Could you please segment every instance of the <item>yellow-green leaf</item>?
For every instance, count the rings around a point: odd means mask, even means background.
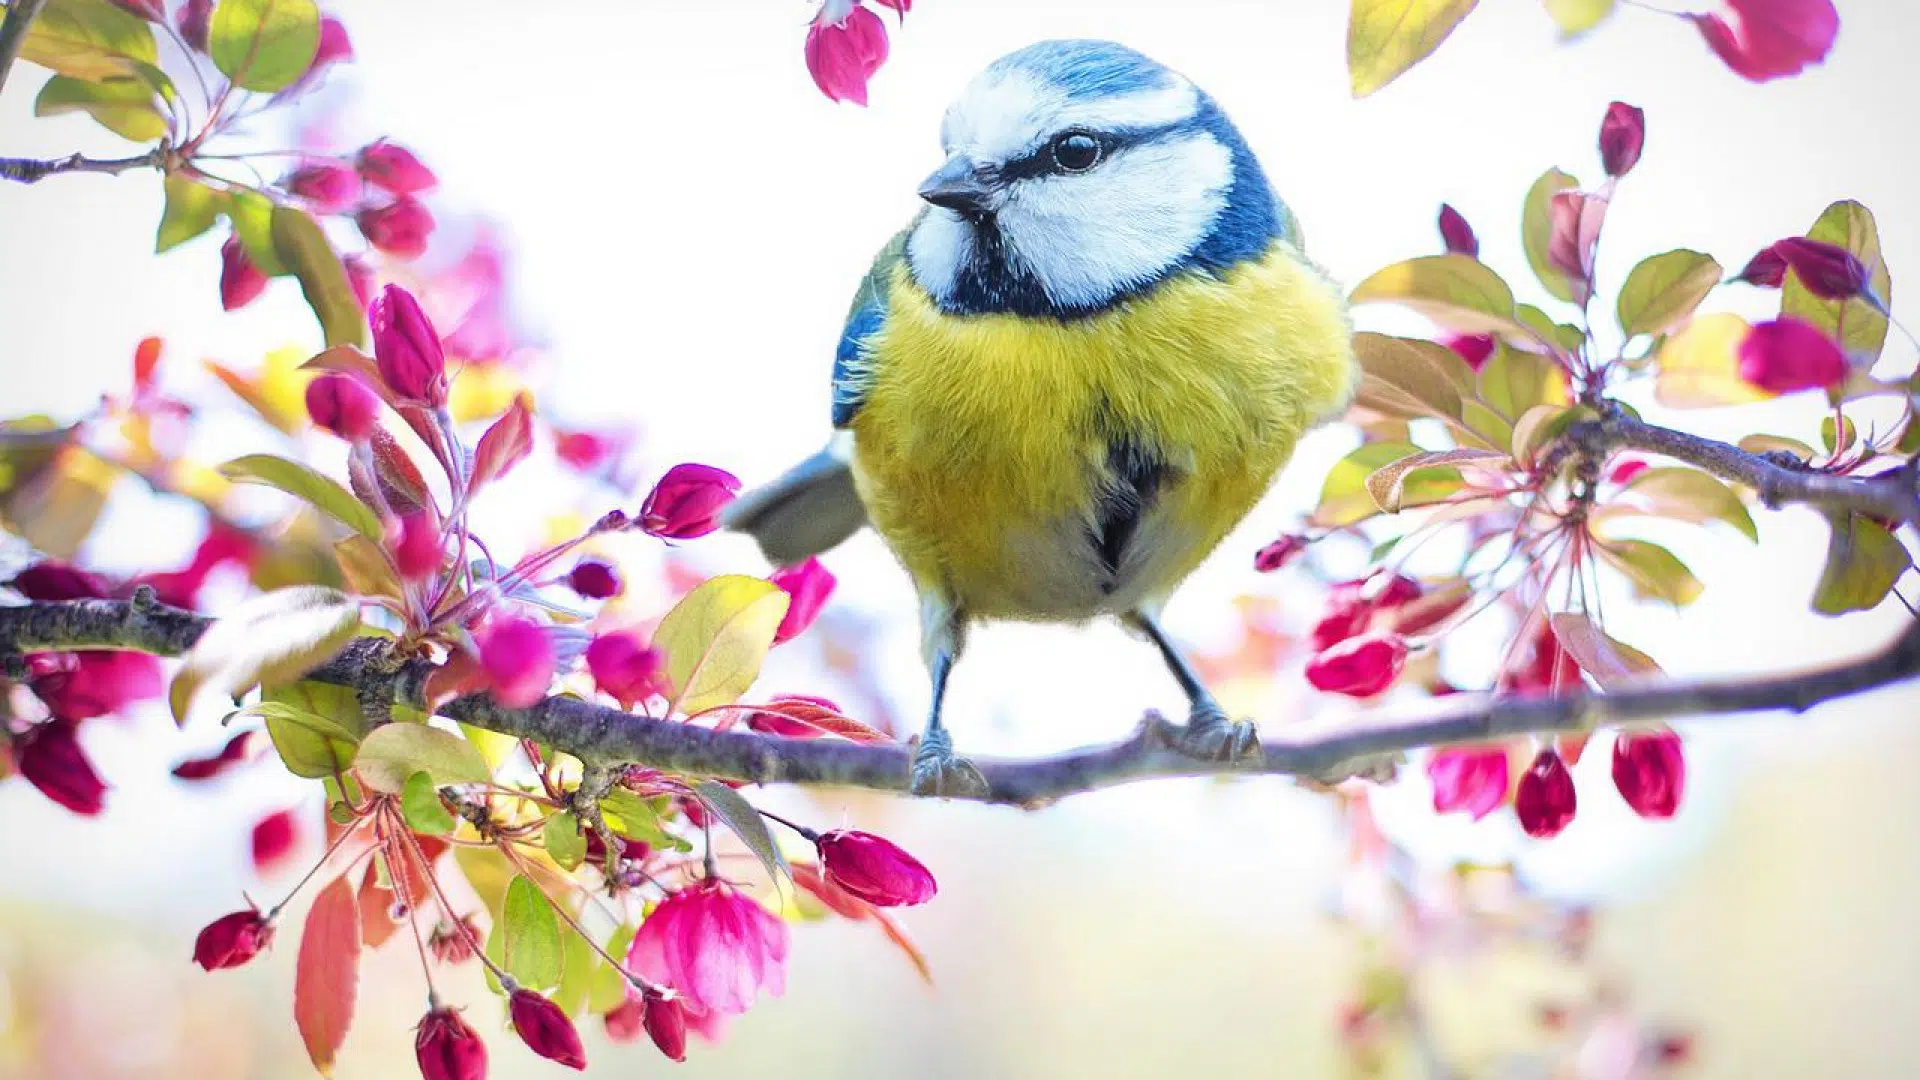
[[[1553,358],[1500,344],[1482,366],[1477,376],[1478,395],[1483,402],[1503,416],[1516,421],[1529,410],[1540,405],[1565,405],[1569,402],[1566,373]]]
[[[269,486],[299,498],[377,544],[383,539],[383,530],[375,513],[339,483],[298,462],[268,454],[254,454],[235,459],[219,467],[219,472],[230,480]]]
[[[1697,599],[1704,588],[1689,568],[1666,548],[1647,541],[1628,539],[1604,541],[1595,547],[1602,559],[1620,571],[1633,587],[1634,594],[1640,598],[1661,600],[1675,607],[1682,607]]]
[[[238,715],[258,715],[264,722],[271,741],[286,768],[294,775],[306,778],[331,778],[351,767],[366,721],[351,690],[304,680],[265,692],[261,702],[244,710]]]
[[[225,206],[226,193],[179,174],[168,174],[163,183],[165,203],[156,238],[156,253],[164,252],[204,233],[212,227]]]
[[[281,259],[274,241],[273,228],[275,204],[262,193],[247,188],[229,187],[222,210],[232,223],[234,235],[238,238],[249,259],[262,274],[271,277],[288,275],[292,271]]]
[[[1560,436],[1571,423],[1588,410],[1550,404],[1533,406],[1516,421],[1511,451],[1516,462],[1524,469],[1533,469],[1538,451]]]
[[[603,1014],[617,1007],[626,1000],[629,984],[621,970],[603,962],[595,969],[588,993],[587,1006],[595,1014]],[[629,924],[617,928],[604,946],[607,955],[624,960],[631,947],[637,929]]]
[[[1444,327],[1462,334],[1510,333],[1518,326],[1514,313],[1514,298],[1508,285],[1494,271],[1476,259],[1462,254],[1446,254],[1412,259],[1383,268],[1358,285],[1349,296],[1352,303],[1393,302],[1412,308]]]
[[[400,793],[414,774],[423,772],[430,775],[436,787],[489,782],[491,771],[477,749],[457,735],[425,724],[395,722],[382,725],[362,739],[355,767],[363,782],[371,789],[390,794]]]
[[[216,67],[241,89],[271,94],[285,89],[305,74],[317,54],[320,37],[320,15],[314,0],[222,0],[215,7],[209,27],[208,50]]]
[[[167,119],[156,104],[154,88],[141,78],[134,76],[116,76],[94,81],[85,81],[70,76],[56,75],[44,84],[35,101],[34,114],[42,117],[84,111],[104,127],[122,137],[137,142],[149,142],[165,136],[169,129]]]
[[[1804,442],[1784,437],[1764,434],[1754,434],[1741,438],[1737,445],[1741,450],[1755,454],[1764,454],[1774,452],[1785,452],[1797,458],[1803,463],[1810,461],[1816,456],[1813,448]]]
[[[1565,274],[1553,266],[1547,254],[1552,234],[1551,205],[1554,194],[1578,187],[1578,180],[1557,169],[1548,169],[1532,186],[1524,200],[1521,233],[1526,258],[1536,277],[1549,294],[1562,301],[1573,302],[1573,289]]]
[[[562,979],[549,999],[567,1016],[576,1016],[586,1007],[590,992],[604,965],[585,936],[569,931],[563,932],[563,954]]]
[[[1911,555],[1899,540],[1879,523],[1857,515],[1828,515],[1832,531],[1827,560],[1813,599],[1813,611],[1828,615],[1870,610],[1883,602],[1898,580],[1912,565]]]
[[[564,870],[571,871],[578,868],[585,859],[587,845],[577,817],[572,812],[562,812],[549,817],[543,829],[542,839],[549,856]]]
[[[1396,442],[1373,442],[1358,447],[1330,469],[1323,485],[1319,504],[1313,515],[1314,524],[1329,527],[1350,525],[1374,516],[1381,512],[1367,482],[1378,470],[1423,451],[1415,445]],[[1456,468],[1435,468],[1413,473],[1402,485],[1399,502],[1403,508],[1431,503],[1446,498],[1459,490],[1461,479]]]
[[[516,872],[497,848],[454,845],[453,850],[454,861],[468,885],[486,907],[494,921],[495,934],[489,938],[488,952],[496,961],[500,958],[493,948],[501,922],[500,915],[509,885]]]
[[[694,785],[694,792],[704,806],[738,836],[759,859],[769,875],[776,882],[791,877],[791,872],[783,855],[758,811],[732,788],[713,780],[701,780]]]
[[[684,597],[662,620],[653,637],[653,644],[667,654],[666,673],[674,707],[688,716],[732,702],[752,686],[789,603],[789,595],[768,580],[738,575],[724,575],[707,580]]]
[[[1737,351],[1749,329],[1744,319],[1729,313],[1714,313],[1695,318],[1686,329],[1666,340],[1656,356],[1655,398],[1663,405],[1682,408],[1753,403],[1772,396],[1739,377]]]
[[[1820,435],[1825,452],[1830,456],[1843,453],[1852,448],[1857,439],[1857,428],[1850,417],[1842,416],[1838,427],[1830,414],[1821,420]]]
[[[400,599],[404,596],[403,589],[383,546],[357,533],[344,538],[334,545],[334,554],[344,579],[352,592],[358,596]]]
[[[1450,485],[1457,490],[1461,483],[1460,465],[1479,465],[1485,467],[1499,467],[1512,464],[1506,452],[1465,448],[1457,448],[1443,451],[1422,451],[1399,459],[1374,471],[1366,480],[1367,491],[1379,508],[1388,513],[1398,513],[1402,507],[1410,477],[1431,470],[1445,470],[1445,474],[1428,478],[1429,484],[1437,487]]]
[[[338,590],[314,586],[300,586],[269,592],[243,602],[210,626],[187,654],[169,690],[169,700],[175,720],[184,724],[190,705],[202,690],[211,687],[232,698],[260,683],[270,687],[294,680],[331,659],[360,631],[359,604]]]
[[[616,787],[601,797],[600,806],[608,825],[616,834],[627,839],[645,842],[656,848],[672,848],[682,846],[677,839],[666,832],[661,822],[660,813],[655,806],[625,788]]]
[[[1542,0],[1546,11],[1558,26],[1563,40],[1568,40],[1583,34],[1597,25],[1613,12],[1618,0]]]
[[[1610,691],[1624,687],[1649,676],[1663,674],[1659,665],[1644,653],[1611,637],[1585,614],[1561,613],[1552,616],[1550,621],[1555,637],[1580,666],[1603,690]]]
[[[1622,498],[1641,502],[1652,515],[1697,524],[1712,521],[1719,521],[1730,525],[1754,542],[1758,541],[1757,528],[1750,513],[1738,494],[1721,480],[1700,470],[1686,467],[1658,467],[1647,469],[1633,478],[1622,493]]]
[[[1722,268],[1711,256],[1687,249],[1678,249],[1644,259],[1630,271],[1619,292],[1615,309],[1621,328],[1628,336],[1663,333],[1687,319],[1722,278]]]
[[[421,770],[409,777],[400,794],[400,808],[408,827],[421,834],[443,836],[452,833],[456,827],[456,821],[439,797],[437,785],[433,776]]]
[[[1538,307],[1522,303],[1515,306],[1515,317],[1520,329],[1505,335],[1508,342],[1526,350],[1537,350],[1543,347],[1542,342],[1568,355],[1577,354],[1586,340],[1586,334],[1578,326],[1556,322]]]
[[[1478,0],[1352,0],[1348,32],[1347,53],[1353,97],[1360,98],[1374,93],[1433,52],[1476,5]]]
[[[20,57],[65,76],[85,80],[95,80],[136,74],[138,63],[154,64],[157,60],[157,46],[149,24],[106,0],[50,0],[28,28],[20,47]]]
[[[1387,416],[1408,419],[1434,417],[1452,420],[1460,417],[1462,394],[1471,388],[1471,372],[1457,354],[1434,342],[1362,332],[1354,336],[1353,347],[1363,376],[1355,403]]]
[[[1888,318],[1864,299],[1827,300],[1814,295],[1801,284],[1796,273],[1789,270],[1781,290],[1781,314],[1798,317],[1824,330],[1839,343],[1855,367],[1868,368],[1880,355],[1888,333]],[[1882,253],[1874,215],[1862,204],[1848,200],[1831,204],[1808,231],[1807,238],[1840,246],[1857,256],[1868,271],[1873,294],[1891,310],[1892,298],[1890,274]]]
[[[550,903],[531,879],[521,875],[515,877],[508,887],[497,932],[502,935],[501,964],[516,981],[534,990],[544,990],[560,984],[563,973],[563,944],[558,919]]]
[[[290,206],[278,206],[273,209],[271,219],[272,242],[281,261],[294,275],[299,282],[308,305],[320,323],[326,346],[361,345],[365,340],[366,320],[340,258],[331,246],[316,221],[305,211]]]

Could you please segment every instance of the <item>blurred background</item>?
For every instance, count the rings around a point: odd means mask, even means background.
[[[1311,254],[1348,285],[1388,262],[1440,250],[1433,214],[1447,200],[1476,225],[1486,261],[1522,285],[1519,203],[1548,165],[1597,180],[1594,132],[1610,99],[1647,110],[1647,152],[1613,205],[1598,275],[1615,283],[1643,254],[1687,245],[1733,266],[1843,197],[1873,208],[1894,277],[1920,263],[1920,197],[1907,103],[1920,99],[1911,6],[1842,1],[1840,40],[1824,68],[1758,88],[1732,76],[1681,21],[1632,7],[1569,47],[1535,3],[1484,4],[1432,59],[1366,102],[1347,95],[1344,3],[922,0],[907,19],[865,111],[826,103],[800,63],[809,5],[796,0],[559,0],[538,7],[489,0],[334,0],[357,54],[306,111],[349,146],[391,134],[435,168],[443,238],[489,230],[501,245],[543,412],[581,425],[638,430],[642,478],[689,459],[762,481],[825,439],[830,359],[850,292],[878,246],[915,210],[914,186],[936,162],[939,114],[966,79],[998,55],[1043,37],[1109,37],[1193,76],[1234,116],[1304,225]],[[680,1068],[685,1076],[976,1077],[1339,1076],[1352,1067],[1350,1011],[1376,957],[1342,819],[1332,800],[1276,780],[1137,784],[1031,813],[831,792],[769,794],[765,805],[825,827],[851,822],[899,841],[939,874],[941,895],[902,917],[935,974],[932,988],[872,928],[834,923],[797,927],[786,998],[764,1003],[680,1067],[589,1035],[595,1074]],[[1906,686],[1784,718],[1722,718],[1687,724],[1690,790],[1675,821],[1641,822],[1611,797],[1604,746],[1577,767],[1582,815],[1554,841],[1528,841],[1507,817],[1433,819],[1419,768],[1374,803],[1413,880],[1446,880],[1460,862],[1512,865],[1538,895],[1594,910],[1589,960],[1567,965],[1554,943],[1510,934],[1442,950],[1420,970],[1423,1037],[1380,1062],[1386,1075],[1575,1076],[1543,1065],[1568,1036],[1554,1009],[1621,996],[1635,1016],[1691,1035],[1684,1075],[1719,1078],[1910,1077],[1920,1046],[1906,995],[1920,988],[1920,888],[1919,689]],[[246,969],[207,976],[187,963],[194,932],[246,891],[273,899],[299,875],[255,879],[245,833],[264,810],[302,805],[317,853],[318,793],[266,768],[214,789],[183,790],[163,766],[220,742],[216,730],[177,732],[159,708],[89,732],[113,792],[104,817],[74,819],[16,782],[0,789],[0,1077],[30,1080],[311,1076],[290,1018],[292,948]],[[0,397],[7,413],[77,414],[123,380],[135,341],[160,333],[189,392],[199,357],[248,368],[276,347],[314,350],[312,319],[287,281],[241,313],[220,312],[217,234],[156,259],[157,176],[69,176],[0,191]],[[1807,613],[1826,538],[1817,516],[1793,511],[1761,517],[1761,545],[1694,531],[1672,538],[1708,586],[1686,614],[1610,603],[1608,627],[1677,674],[1772,671],[1853,656],[1886,640],[1906,616],[1898,607],[1835,622]],[[1145,650],[1113,629],[992,627],[977,635],[948,703],[962,749],[989,755],[1039,754],[1125,734],[1146,707],[1175,709],[1180,697]],[[826,559],[842,583],[818,642],[776,653],[761,689],[832,695],[872,723],[923,708],[910,590],[878,541],[866,535]],[[1254,549],[1297,522],[1352,434],[1327,430],[1305,445],[1285,481],[1168,612],[1175,633],[1218,655],[1238,648],[1244,595],[1296,632],[1317,614],[1305,583],[1248,571]],[[408,954],[389,949],[370,962],[341,1080],[416,1076],[409,1045],[421,998]],[[194,547],[198,519],[165,501],[119,492],[85,560],[127,570],[174,564]],[[0,99],[0,154],[127,153],[86,118],[31,119],[38,69],[19,66]],[[548,518],[606,510],[526,469],[481,509],[481,533],[537,541]],[[1813,441],[1817,411],[1791,403],[1676,418],[1710,436],[1765,430]],[[1293,671],[1228,685],[1229,703],[1272,727],[1316,706]],[[748,545],[716,536],[679,556],[700,572],[764,572]],[[471,968],[449,995],[484,1034],[504,1024]],[[193,435],[209,461],[248,448],[258,433],[212,419]],[[508,1038],[491,1038],[497,1077],[556,1075]],[[1771,299],[1738,290],[1709,304],[1759,317]],[[259,130],[256,150],[291,146],[290,131]],[[1368,326],[1420,331],[1368,311]]]

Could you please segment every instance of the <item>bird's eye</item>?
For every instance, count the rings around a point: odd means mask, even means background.
[[[1081,173],[1089,170],[1099,163],[1103,155],[1103,145],[1093,136],[1084,132],[1069,132],[1056,137],[1051,144],[1051,151],[1054,162],[1059,171],[1067,173]]]

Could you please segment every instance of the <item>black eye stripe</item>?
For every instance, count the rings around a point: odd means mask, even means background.
[[[1083,134],[1092,138],[1100,145],[1099,164],[1103,164],[1127,148],[1198,130],[1192,121],[1154,127],[1101,131],[1074,129],[1051,134],[1034,148],[1001,166],[996,172],[999,179],[1008,182],[1057,174],[1062,171],[1056,167],[1054,153],[1055,142],[1063,135]]]

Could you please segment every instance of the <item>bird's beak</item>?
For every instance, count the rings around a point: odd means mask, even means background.
[[[992,189],[980,180],[978,164],[964,154],[954,154],[922,183],[918,191],[919,196],[930,204],[952,210],[969,218],[978,219],[985,216],[991,208]]]

